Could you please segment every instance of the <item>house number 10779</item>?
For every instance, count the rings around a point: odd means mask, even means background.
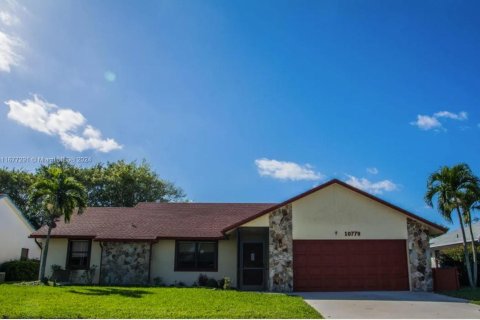
[[[351,237],[354,236],[359,236],[361,235],[360,231],[345,231],[345,236]]]

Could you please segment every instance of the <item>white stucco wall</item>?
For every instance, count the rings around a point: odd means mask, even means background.
[[[52,238],[49,243],[49,247],[47,259],[46,272],[46,276],[49,277],[52,275],[52,265],[58,265],[65,269],[66,267],[68,247],[68,239],[58,238]],[[94,265],[97,266],[95,276],[93,282],[98,284],[99,280],[100,265],[101,257],[101,250],[100,243],[96,241],[92,241],[91,253],[90,262],[90,267]],[[80,276],[82,271],[76,271],[77,276]]]
[[[96,266],[96,270],[93,282],[98,284],[99,280],[100,267],[101,259],[101,248],[100,243],[96,241],[92,241],[90,264],[91,267],[95,265]]]
[[[174,271],[175,247],[175,240],[161,240],[152,245],[151,273],[150,278],[151,282],[155,277],[161,277],[165,284],[172,284],[176,281],[191,285],[197,280],[200,273],[219,280],[225,277],[230,277],[232,286],[236,286],[237,270],[237,241],[233,233],[228,240],[219,240],[218,245],[218,272],[188,272]],[[50,277],[52,273],[52,265],[58,265],[65,269],[68,249],[68,239],[52,238],[50,243],[47,260],[46,273],[47,277]],[[97,265],[94,283],[99,283],[99,277],[101,258],[101,248],[100,243],[96,241],[92,241],[92,249],[90,261],[90,266]]]
[[[20,259],[21,255],[21,249],[25,248],[29,249],[29,258],[40,258],[40,249],[33,239],[27,237],[35,230],[32,227],[13,204],[7,197],[0,197],[0,264],[9,260]]]
[[[54,265],[58,265],[65,269],[67,255],[68,245],[68,239],[61,239],[53,238],[50,239],[48,252],[46,264],[46,276],[49,277],[52,275],[52,271],[51,266]],[[42,245],[44,246],[45,241],[42,238]]]
[[[198,280],[199,274],[205,274],[209,277],[219,280],[225,277],[230,277],[232,286],[236,286],[237,276],[237,242],[233,233],[228,240],[218,240],[218,272],[201,272],[203,271],[192,272],[174,271],[175,247],[175,240],[161,240],[152,246],[151,276],[151,280],[159,276],[166,285],[172,284],[176,281],[185,283],[187,285],[191,285]]]
[[[337,184],[333,184],[292,203],[293,217],[293,240],[301,240],[342,240],[347,239],[351,240],[360,239],[407,239],[407,220],[405,215],[393,209]],[[354,231],[350,236],[344,233]],[[360,231],[360,235],[354,233]]]

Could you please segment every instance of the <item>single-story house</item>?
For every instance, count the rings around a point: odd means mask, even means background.
[[[30,234],[36,230],[34,228],[6,194],[0,194],[0,264],[11,260],[28,259],[40,259],[40,245],[36,243],[34,239],[29,238]]]
[[[459,227],[435,238],[431,238],[429,243],[432,251],[432,267],[440,267],[440,264],[438,258],[441,252],[445,250],[457,247],[463,247],[463,238],[460,226]],[[473,222],[472,227],[474,240],[478,245],[480,242],[480,222]],[[466,241],[469,247],[471,244],[471,237],[469,227],[465,226]]]
[[[300,291],[395,290],[432,290],[432,275],[430,265],[429,236],[446,232],[445,228],[336,179],[280,203],[141,203],[131,208],[89,208],[81,215],[75,215],[67,225],[61,220],[53,231],[47,260],[48,272],[53,264],[66,269],[77,275],[93,265],[98,266],[93,282],[107,285],[149,284],[161,279],[165,284],[184,283],[191,286],[201,273],[216,279],[229,277],[233,286],[241,290]],[[47,230],[43,228],[33,233],[31,237],[43,239]]]

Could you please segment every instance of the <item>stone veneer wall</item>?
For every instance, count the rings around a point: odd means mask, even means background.
[[[414,291],[433,291],[433,283],[432,272],[430,262],[429,233],[427,228],[423,225],[411,219],[407,219],[408,241],[409,266],[411,290]]]
[[[292,224],[292,204],[288,204],[270,213],[269,214],[269,275],[268,288],[270,291],[283,292],[289,292],[293,291],[293,247]]]
[[[100,276],[100,283],[110,285],[144,285],[149,283],[149,269],[151,245],[147,242],[103,242],[102,258]]]

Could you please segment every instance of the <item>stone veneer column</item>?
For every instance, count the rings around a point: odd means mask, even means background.
[[[292,224],[292,204],[288,204],[280,208],[269,213],[269,275],[268,288],[270,291],[283,292],[289,292],[293,291],[293,247]]]
[[[411,291],[433,291],[433,283],[432,272],[430,263],[429,233],[427,228],[423,225],[411,219],[407,219],[408,241],[409,266],[410,276]]]
[[[149,277],[150,247],[150,243],[146,242],[103,242],[102,258],[100,276],[100,283],[108,285],[134,285],[145,285],[149,283]]]

